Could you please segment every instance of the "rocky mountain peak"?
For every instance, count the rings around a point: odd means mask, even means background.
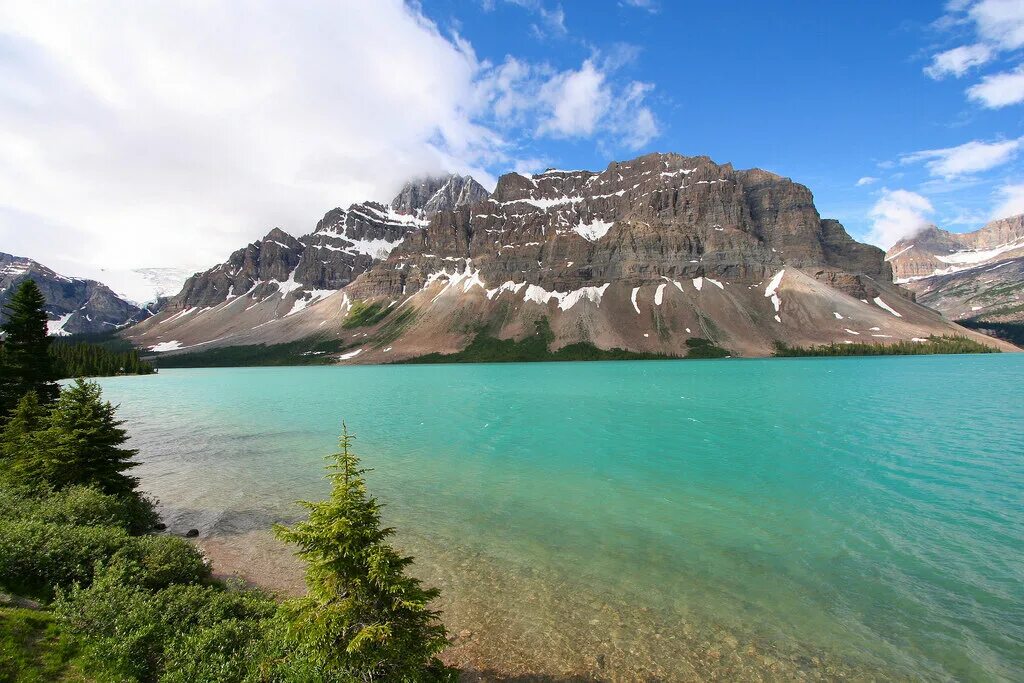
[[[462,206],[468,206],[486,199],[489,195],[486,189],[470,176],[461,176],[453,173],[445,176],[428,176],[408,181],[389,206],[399,213],[414,215],[428,220],[441,211],[451,211]]]
[[[690,337],[704,337],[742,354],[770,354],[775,340],[804,345],[878,338],[908,340],[951,329],[949,323],[913,303],[910,293],[893,286],[883,250],[854,241],[838,221],[820,218],[809,188],[763,169],[738,170],[704,156],[649,154],[595,171],[550,169],[538,174],[503,174],[491,197],[474,188],[472,179],[456,176],[420,179],[407,185],[390,205],[366,202],[328,211],[294,251],[296,262],[277,273],[264,273],[234,285],[237,302],[223,292],[189,317],[162,316],[137,327],[136,338],[155,347],[171,338],[186,344],[275,343],[313,334],[334,336],[359,347],[339,357],[382,360],[464,348],[477,328],[501,338],[523,338],[545,317],[559,345],[588,341],[595,345],[684,354]],[[377,306],[386,321],[378,332],[339,326],[357,300]]]
[[[887,251],[886,260],[891,264],[896,280],[904,282],[937,275],[945,275],[1016,256],[1024,256],[1024,214],[992,221],[975,231],[966,233],[955,233],[931,225],[911,236],[900,240]]]
[[[50,334],[58,336],[82,333],[97,333],[108,332],[148,316],[140,307],[118,295],[103,283],[88,279],[67,277],[31,259],[0,253],[0,319],[2,319],[2,309],[21,283],[29,279],[34,280],[46,299],[46,310],[49,320],[48,327]]]

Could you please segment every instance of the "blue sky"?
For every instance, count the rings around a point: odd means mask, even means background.
[[[594,3],[424,0],[424,12],[447,30],[456,31],[472,44],[480,58],[499,64],[509,55],[532,62],[547,62],[557,69],[575,69],[586,59],[621,58],[612,80],[638,80],[654,86],[643,102],[655,115],[658,133],[642,145],[621,144],[614,135],[576,138],[534,137],[528,129],[516,136],[523,158],[540,157],[557,167],[601,169],[608,161],[654,150],[706,155],[741,168],[760,167],[791,177],[813,189],[820,213],[841,219],[854,236],[868,237],[873,223],[871,211],[886,189],[912,191],[926,198],[935,210],[925,217],[951,230],[977,229],[1005,199],[998,189],[1024,181],[1019,154],[989,169],[946,176],[928,170],[926,160],[908,161],[908,156],[921,151],[950,149],[974,141],[989,143],[1015,140],[1024,133],[1024,104],[991,108],[966,96],[965,90],[986,74],[1011,70],[1021,63],[1021,49],[1009,49],[961,77],[931,78],[925,72],[936,53],[976,42],[978,30],[966,11],[950,12],[945,4],[930,2],[873,2],[697,3],[693,2],[607,3],[600,12]],[[1016,2],[1018,17],[1024,13],[1024,2]]]
[[[69,274],[106,278],[119,269],[165,266],[204,270],[277,225],[296,236],[309,233],[327,209],[369,199],[388,201],[411,176],[446,171],[470,173],[489,186],[505,171],[536,172],[548,167],[602,169],[609,163],[655,150],[702,155],[743,168],[760,167],[791,177],[812,189],[821,215],[840,219],[855,237],[885,246],[931,222],[955,230],[973,230],[992,218],[1024,211],[1024,0],[952,0],[948,2],[675,2],[652,0],[301,0],[123,2],[119,0],[81,0],[71,3],[0,1],[0,250],[31,257]]]

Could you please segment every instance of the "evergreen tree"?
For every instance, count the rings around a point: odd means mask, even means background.
[[[0,401],[4,419],[23,395],[34,390],[42,403],[49,403],[56,399],[59,392],[49,352],[50,340],[47,334],[47,315],[44,309],[46,300],[33,280],[26,280],[16,290],[4,310],[7,320],[2,326],[4,336],[2,360],[4,368],[0,372]]]
[[[35,470],[39,460],[36,434],[44,426],[47,411],[39,402],[37,394],[30,390],[18,403],[0,434],[0,476],[8,485],[19,485],[27,483],[41,484],[43,480],[42,473]]]
[[[455,674],[435,657],[448,643],[445,628],[438,620],[438,614],[427,606],[440,593],[435,589],[428,589],[404,572],[413,560],[399,555],[386,540],[395,530],[381,526],[381,505],[368,494],[358,458],[351,452],[352,437],[343,423],[339,452],[328,456],[327,476],[333,487],[329,500],[301,503],[309,512],[309,519],[290,528],[278,526],[275,530],[279,538],[298,546],[297,555],[306,561],[307,596],[287,604],[284,609],[289,618],[285,639],[284,678],[288,680],[347,681],[416,681],[453,680]]]
[[[129,438],[122,427],[123,421],[116,418],[114,405],[102,400],[100,388],[96,383],[80,380],[63,389],[44,423],[45,428],[36,432],[36,446],[31,449],[30,458],[35,461],[32,469],[56,490],[72,484],[93,485],[104,493],[115,495],[134,494],[138,480],[125,473],[138,464],[131,460],[137,451],[123,446]]]
[[[49,351],[53,362],[53,368],[58,377],[65,378],[109,376],[128,374],[151,374],[155,371],[152,365],[140,359],[137,349],[117,350],[102,344],[57,340],[51,346]]]

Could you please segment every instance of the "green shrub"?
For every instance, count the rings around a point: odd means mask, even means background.
[[[136,495],[116,495],[104,494],[94,487],[84,486],[73,486],[51,494],[39,500],[34,515],[42,521],[87,526],[119,526],[134,534],[143,533],[153,528],[159,520],[153,502],[146,498]]]
[[[171,639],[164,652],[165,669],[160,679],[161,683],[186,683],[205,682],[214,683],[251,680],[251,673],[267,653],[263,647],[267,626],[264,620],[229,619],[207,626],[201,626]]]
[[[139,534],[151,530],[159,520],[152,500],[136,495],[116,496],[102,493],[92,486],[72,486],[57,492],[21,487],[0,483],[0,520],[16,520],[33,519],[43,522],[76,526],[97,526],[120,527],[132,534]]]
[[[51,596],[55,588],[91,582],[95,564],[112,556],[130,538],[122,528],[107,526],[73,526],[43,522],[36,519],[9,520],[0,520],[0,588],[13,593],[31,595],[45,598]]]
[[[158,590],[174,584],[189,584],[206,582],[210,577],[210,569],[199,550],[185,539],[173,536],[142,536],[132,538],[114,553],[110,559],[108,569],[121,583],[134,585],[153,590]]]
[[[102,571],[90,588],[76,588],[59,596],[55,608],[59,624],[82,641],[84,654],[110,676],[140,680],[163,680],[162,674],[166,672],[170,680],[242,682],[248,670],[258,665],[260,648],[256,648],[277,608],[272,599],[257,591],[230,591],[218,586],[177,584],[156,592],[123,583],[115,571]]]
[[[342,323],[342,327],[348,329],[373,325],[382,320],[391,312],[391,308],[378,303],[372,303],[368,304],[361,301],[356,301],[352,306],[347,316]]]

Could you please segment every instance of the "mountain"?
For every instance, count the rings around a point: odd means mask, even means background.
[[[292,342],[313,337],[334,341],[342,359],[354,362],[383,362],[463,349],[480,333],[501,339],[525,339],[546,323],[551,333],[551,350],[582,341],[603,348],[684,356],[694,338],[707,339],[740,356],[770,355],[776,342],[802,346],[834,342],[915,340],[938,334],[964,334],[994,345],[999,343],[954,325],[937,313],[915,303],[911,293],[892,283],[892,270],[880,249],[854,241],[837,221],[820,218],[808,188],[760,169],[736,170],[707,158],[653,153],[624,163],[612,162],[603,172],[550,170],[533,176],[510,173],[499,178],[494,194],[480,201],[437,211],[429,220],[415,217],[432,186],[408,186],[395,200],[407,218],[400,238],[351,270],[351,279],[338,278],[327,290],[306,298],[310,281],[299,276],[298,258],[307,253],[316,234],[281,244],[272,269],[247,278],[243,304],[226,299],[224,288],[210,299],[146,321],[128,332],[137,343],[156,350],[201,350],[223,346]],[[249,245],[254,259],[265,247]]]
[[[425,177],[408,182],[391,203],[391,208],[400,213],[414,215],[420,218],[429,219],[441,211],[451,211],[462,206],[469,206],[487,198],[490,193],[470,176],[449,175],[445,176]]]
[[[139,307],[117,295],[107,286],[94,280],[65,277],[31,259],[0,253],[0,306],[5,305],[21,283],[28,279],[35,280],[46,300],[50,334],[60,336],[81,333],[97,333],[108,332],[138,320],[144,313]]]
[[[915,292],[920,303],[938,310],[951,319],[979,329],[986,329],[998,334],[1016,329],[1009,337],[1020,342],[1024,331],[1024,214],[994,221],[971,233],[953,233],[931,226],[911,238],[900,241],[887,252],[886,259],[893,269],[896,282]]]
[[[157,316],[132,330],[130,335],[138,343],[160,349],[177,346],[162,339],[169,333],[204,344],[245,338],[246,334],[280,319],[289,318],[346,287],[376,262],[383,259],[411,233],[428,225],[427,217],[449,206],[454,209],[489,193],[471,178],[454,175],[416,180],[408,183],[389,205],[368,201],[328,211],[312,232],[298,239],[275,227],[266,236],[233,253],[227,261],[188,279],[178,294],[161,303]]]

